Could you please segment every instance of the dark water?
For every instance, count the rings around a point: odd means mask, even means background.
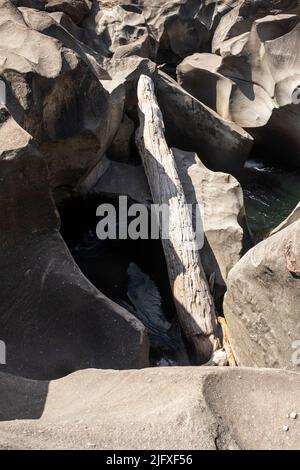
[[[283,221],[300,201],[300,171],[276,166],[270,164],[265,162],[261,159],[252,159],[247,162],[243,171],[235,175],[243,187],[246,212],[250,228],[256,239],[260,239],[273,228]]]
[[[71,201],[60,209],[61,223],[61,233],[78,265],[95,286],[100,287],[102,292],[116,302],[127,301],[128,277],[127,271],[130,263],[134,262],[155,281],[162,296],[164,310],[168,319],[174,318],[174,311],[171,289],[169,283],[164,281],[168,278],[167,269],[162,246],[160,240],[132,240],[128,239],[98,240],[96,233],[96,226],[100,219],[96,215],[96,209],[100,204],[109,203],[117,207],[117,200],[112,198],[94,197],[90,198],[79,198]]]

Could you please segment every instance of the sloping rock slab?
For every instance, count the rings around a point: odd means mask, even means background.
[[[87,370],[77,372],[54,382],[32,381],[0,373],[0,448],[6,449],[219,449],[299,449],[300,420],[286,418],[287,414],[298,411],[300,406],[299,397],[300,375],[295,373],[268,369],[258,370],[248,369],[174,367],[134,371],[105,371]],[[289,426],[289,432],[282,431],[284,424]]]

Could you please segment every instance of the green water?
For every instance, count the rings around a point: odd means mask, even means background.
[[[263,235],[283,221],[300,201],[300,170],[286,169],[271,165],[260,160],[249,160],[246,164],[244,170],[240,173],[235,175],[243,187],[245,204],[249,226],[255,236],[259,239],[263,237]]]

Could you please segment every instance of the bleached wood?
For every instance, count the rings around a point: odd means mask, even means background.
[[[205,363],[210,359],[213,352],[220,346],[218,338],[218,328],[213,301],[201,262],[199,251],[196,245],[191,217],[187,204],[182,185],[179,178],[174,156],[165,139],[163,118],[156,99],[153,81],[143,74],[138,81],[138,102],[140,122],[140,127],[137,133],[137,142],[149,183],[154,203],[169,205],[169,238],[162,241],[167,264],[170,282],[181,327],[189,343],[193,346],[199,363]]]

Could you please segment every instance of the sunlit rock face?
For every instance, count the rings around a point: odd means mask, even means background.
[[[223,16],[215,32],[212,44],[213,54],[195,54],[185,59],[177,68],[178,82],[188,91],[213,109],[224,118],[232,121],[244,128],[254,137],[257,145],[266,152],[272,153],[274,159],[282,161],[287,160],[283,153],[288,152],[291,165],[300,166],[300,149],[299,134],[295,131],[299,124],[299,108],[300,64],[299,48],[295,47],[299,40],[300,28],[298,12],[299,7],[292,8],[293,5],[277,5],[278,9],[270,16],[258,1],[253,15],[253,10],[245,9],[247,5],[238,6]]]

